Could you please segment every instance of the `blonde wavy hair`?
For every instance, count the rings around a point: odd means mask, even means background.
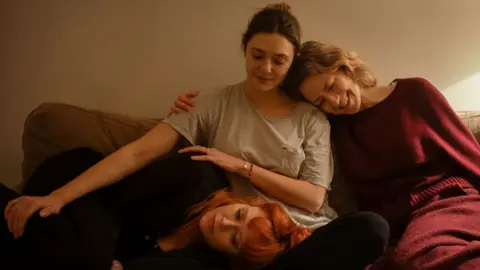
[[[303,100],[299,89],[305,79],[309,76],[325,73],[329,73],[339,71],[343,72],[358,85],[363,88],[373,87],[377,85],[377,80],[373,73],[369,68],[358,56],[355,52],[351,52],[344,50],[338,46],[326,44],[314,41],[308,41],[301,45],[300,53],[296,58],[282,84],[281,89],[287,93],[291,97],[298,100]]]

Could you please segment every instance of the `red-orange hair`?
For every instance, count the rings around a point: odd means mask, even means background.
[[[199,221],[204,214],[213,209],[223,206],[233,204],[246,204],[259,207],[267,214],[267,218],[261,217],[254,218],[247,224],[249,231],[248,236],[242,243],[238,260],[239,263],[248,265],[254,267],[260,267],[269,263],[274,260],[276,256],[293,247],[308,237],[312,233],[309,229],[295,224],[286,213],[281,206],[275,203],[266,202],[262,202],[255,200],[242,199],[225,190],[220,190],[212,195],[204,201],[194,206],[190,212],[190,220],[179,229],[176,233],[181,239],[180,247],[184,247],[191,244],[202,242],[203,240],[199,227]]]

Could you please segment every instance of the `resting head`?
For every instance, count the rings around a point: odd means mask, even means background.
[[[355,53],[346,51],[337,46],[325,44],[313,41],[308,41],[303,44],[299,54],[292,65],[281,87],[290,97],[296,100],[304,100],[316,106],[327,114],[354,114],[362,110],[368,102],[366,92],[377,87],[377,80],[373,74],[367,66]]]
[[[278,204],[265,202],[243,200],[223,190],[216,193],[204,202],[194,207],[191,212],[194,217],[178,231],[179,235],[188,236],[188,244],[195,242],[204,242],[214,249],[224,254],[237,264],[252,267],[261,267],[273,261],[276,257],[299,243],[310,235],[311,231],[304,227],[295,224]]]
[[[300,25],[297,19],[290,11],[290,7],[284,3],[269,5],[255,13],[250,20],[246,30],[243,35],[241,44],[245,59],[247,76],[246,81],[248,87],[254,91],[260,91],[264,92],[272,90],[277,90],[288,71],[295,57],[299,52],[301,44],[301,30]]]

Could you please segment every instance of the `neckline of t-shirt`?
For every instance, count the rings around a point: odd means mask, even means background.
[[[288,115],[284,116],[268,116],[262,113],[258,108],[256,104],[252,101],[247,92],[246,86],[246,82],[245,80],[242,84],[242,88],[241,90],[245,99],[246,99],[248,103],[252,110],[253,110],[260,116],[270,121],[279,121],[284,120],[290,118],[294,116],[296,111],[300,106],[301,105],[297,102],[294,107]]]

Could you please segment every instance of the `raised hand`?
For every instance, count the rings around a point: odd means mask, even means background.
[[[195,91],[191,91],[183,94],[179,95],[170,109],[170,111],[169,115],[176,114],[182,111],[186,111],[187,112],[194,108],[195,106],[195,99],[199,92]]]

